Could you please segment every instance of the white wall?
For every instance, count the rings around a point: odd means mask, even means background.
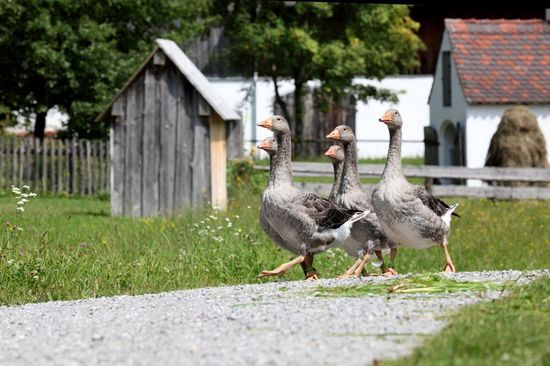
[[[484,165],[491,138],[496,131],[501,118],[504,112],[511,105],[470,105],[467,112],[466,131],[466,166],[473,168],[483,167]],[[550,105],[537,105],[533,106],[527,106],[537,117],[539,125],[545,136],[548,149],[550,138]],[[548,157],[550,160],[550,150]]]
[[[429,111],[428,98],[433,79],[431,75],[405,75],[387,77],[380,81],[375,81],[364,78],[355,78],[354,82],[360,84],[369,84],[381,88],[385,88],[399,93],[399,102],[394,105],[388,102],[370,101],[366,103],[361,102],[357,103],[356,124],[356,135],[358,140],[373,139],[383,141],[377,142],[368,141],[366,142],[358,141],[358,153],[360,157],[385,157],[387,153],[389,138],[387,126],[377,121],[389,107],[398,109],[403,119],[403,139],[420,141],[415,143],[411,142],[404,142],[402,149],[402,155],[408,157],[424,156],[424,138],[423,127],[429,125]]]
[[[257,83],[257,94],[256,121],[252,121],[251,98],[246,94],[251,85],[251,80],[242,78],[209,78],[209,80],[228,104],[232,106],[242,114],[244,126],[245,151],[249,152],[254,151],[257,144],[253,140],[260,140],[270,135],[268,130],[256,126],[257,122],[273,114],[274,89],[270,78],[260,78]],[[411,76],[396,76],[388,77],[380,81],[375,81],[364,78],[355,78],[356,83],[366,83],[400,92],[399,101],[394,107],[399,109],[404,119],[404,140],[423,140],[423,126],[429,125],[429,108],[427,102],[430,89],[433,79],[431,75]],[[358,103],[356,119],[356,133],[358,140],[372,139],[383,140],[379,142],[359,142],[359,157],[385,157],[388,145],[388,134],[386,126],[380,123],[378,119],[391,104],[374,101],[367,103]],[[403,156],[423,156],[424,150],[423,142],[417,143],[404,143],[403,150]],[[281,95],[293,92],[294,88],[292,81],[284,79],[279,85],[279,91]],[[316,82],[311,82],[307,85],[316,86]]]
[[[61,111],[56,107],[49,109],[46,118],[46,122],[45,133],[52,132],[64,129],[67,122],[68,122],[69,118],[67,114]],[[15,112],[14,113],[16,116],[18,124],[15,126],[6,128],[6,132],[14,134],[19,134],[34,130],[34,116],[30,116],[30,121],[27,121],[25,117]]]
[[[446,30],[443,35],[439,56],[437,61],[435,75],[429,102],[430,116],[430,125],[436,129],[440,143],[439,150],[439,159],[440,165],[449,165],[451,161],[448,161],[449,154],[445,153],[444,149],[449,149],[442,142],[444,125],[447,120],[451,122],[456,126],[458,121],[463,125],[466,120],[467,106],[462,90],[458,76],[455,63],[451,52],[451,106],[443,106],[442,64],[441,52],[446,51],[450,51],[450,44],[448,34]]]
[[[274,87],[270,78],[259,78],[256,85],[256,121],[252,121],[251,89],[252,80],[243,78],[207,78],[210,82],[217,90],[225,101],[242,115],[242,119],[244,131],[245,151],[247,153],[256,152],[257,141],[261,140],[266,137],[270,136],[271,132],[264,128],[256,126],[257,123],[273,114]],[[286,94],[292,92],[294,88],[293,82],[288,80],[279,81],[279,90],[280,94]]]

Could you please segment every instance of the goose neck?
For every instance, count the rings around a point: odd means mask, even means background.
[[[386,165],[382,175],[382,179],[388,179],[392,177],[399,176],[403,176],[401,162],[401,156],[402,136],[401,128],[395,129],[389,129],[390,139],[387,157],[386,161]]]
[[[358,171],[357,158],[357,152],[355,138],[353,141],[344,145],[344,151],[345,155],[342,179],[341,187],[345,188],[353,186],[360,188],[360,179]]]
[[[271,164],[270,185],[274,185],[291,184],[292,179],[291,160],[291,142],[290,133],[282,133],[276,135],[278,147],[277,153]]]
[[[334,178],[334,182],[331,191],[329,195],[329,200],[333,200],[336,196],[340,187],[341,180],[343,167],[343,162],[333,162]]]

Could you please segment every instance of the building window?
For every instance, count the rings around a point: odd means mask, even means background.
[[[451,106],[451,56],[450,51],[443,51],[442,54],[442,76],[443,98],[443,106]]]

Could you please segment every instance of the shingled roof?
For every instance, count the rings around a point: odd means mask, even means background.
[[[450,40],[452,57],[456,66],[464,95],[469,104],[550,104],[550,24],[540,19],[520,20],[446,19],[445,24]]]

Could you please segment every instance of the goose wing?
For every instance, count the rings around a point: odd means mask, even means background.
[[[356,213],[361,211],[343,209],[335,205],[330,201],[320,197],[312,193],[307,193],[296,198],[302,206],[305,207],[307,214],[321,227],[334,229],[339,227],[351,218]]]
[[[439,216],[444,215],[451,207],[445,202],[434,196],[430,193],[422,186],[414,186],[414,195],[421,200],[422,203],[431,210]],[[453,212],[452,215],[454,216],[461,217],[458,213]]]

